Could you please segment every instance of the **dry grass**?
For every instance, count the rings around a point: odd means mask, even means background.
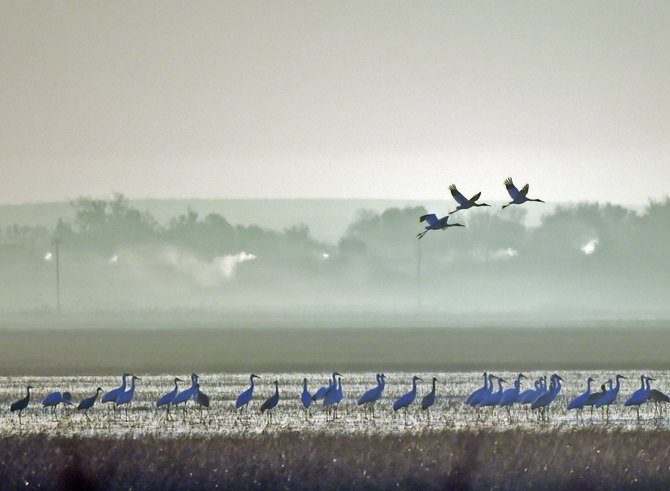
[[[0,444],[0,475],[3,489],[214,489],[500,489],[667,489],[670,484],[670,431],[640,432],[606,431],[589,429],[570,432],[533,432],[514,430],[498,433],[469,431],[397,436],[332,436],[289,433],[280,435],[267,434],[256,438],[225,437],[177,439],[72,439],[41,436],[4,438]]]

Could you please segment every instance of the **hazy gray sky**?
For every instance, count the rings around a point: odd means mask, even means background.
[[[487,201],[507,199],[502,180],[511,174],[519,184],[531,182],[531,195],[555,201],[584,199],[634,203],[667,195],[670,179],[670,2],[569,1],[565,2],[280,1],[188,2],[31,2],[3,0],[0,4],[0,167],[3,181],[0,201],[58,200],[83,194],[108,195],[115,190],[133,197],[346,197],[439,199],[448,196],[447,185],[455,181],[466,195],[482,190]]]

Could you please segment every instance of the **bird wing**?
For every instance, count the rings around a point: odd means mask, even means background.
[[[525,184],[521,190],[520,193],[522,196],[526,196],[529,190],[529,184]]]
[[[253,389],[250,387],[241,393],[238,397],[236,401],[236,409],[238,409],[243,405],[247,404],[251,399],[253,394]]]
[[[114,402],[118,396],[121,391],[121,388],[119,387],[108,392],[103,396],[102,401],[103,403],[110,402]]]
[[[448,187],[451,192],[452,197],[461,205],[465,205],[469,203],[469,201],[459,192],[454,184],[453,184]]]
[[[511,177],[508,177],[504,182],[505,185],[510,196],[513,200],[515,200],[520,196],[520,192],[519,191],[514,184]]]
[[[419,221],[422,222],[427,221],[429,225],[433,225],[437,223],[438,219],[436,215],[434,214],[427,214],[420,217],[419,216]]]
[[[478,192],[478,193],[471,197],[470,200],[471,202],[475,202],[480,198],[481,194],[481,192]]]
[[[447,225],[449,219],[449,215],[447,215],[439,219],[439,221],[440,225],[444,227],[445,226]]]

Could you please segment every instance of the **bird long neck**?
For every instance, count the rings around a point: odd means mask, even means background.
[[[254,386],[254,377],[252,377],[254,376],[250,377],[250,386],[253,390]]]
[[[303,382],[303,388],[306,392],[307,388],[307,379],[304,379]]]
[[[179,381],[175,380],[175,390],[178,390],[178,382]]]
[[[122,391],[125,391],[127,384],[127,376],[125,373],[123,376],[122,383],[121,387]]]
[[[412,383],[412,392],[416,394],[417,386],[416,384],[417,380],[416,378],[413,378]]]
[[[278,395],[278,382],[275,382],[275,395]]]
[[[30,396],[30,387],[27,387],[27,396],[26,396],[29,400]]]
[[[647,378],[646,381],[646,391],[650,391],[651,390],[650,379],[651,378]]]
[[[498,392],[502,392],[503,390],[503,383],[501,379],[498,379]]]
[[[337,385],[338,390],[342,391],[341,390],[341,378],[338,378],[338,387]]]
[[[432,393],[435,393],[436,389],[436,381],[437,380],[433,379],[432,386]]]
[[[620,379],[618,376],[616,379],[616,387],[615,385],[614,390],[618,392],[620,388]]]
[[[131,382],[131,386],[130,391],[134,391],[135,387],[135,383],[136,379],[134,378],[132,378]]]
[[[587,379],[587,393],[590,393],[591,391],[591,385],[592,381],[591,379]]]
[[[644,389],[645,387],[645,378],[643,374],[641,377],[641,389]]]

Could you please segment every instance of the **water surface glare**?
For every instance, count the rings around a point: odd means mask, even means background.
[[[585,380],[590,374],[595,380],[592,390],[599,390],[600,384],[617,374],[608,372],[560,372],[564,380],[563,389],[548,411],[548,421],[542,422],[524,406],[515,405],[510,414],[503,408],[472,409],[464,404],[466,397],[484,383],[480,372],[442,373],[417,373],[424,381],[419,383],[416,399],[407,412],[392,410],[393,401],[411,389],[412,373],[386,373],[387,383],[383,396],[376,405],[374,418],[355,402],[367,390],[376,385],[374,373],[343,373],[342,382],[344,397],[336,416],[327,413],[321,402],[314,402],[309,412],[304,410],[300,401],[303,377],[308,377],[310,393],[329,383],[329,373],[260,373],[261,379],[257,381],[253,399],[246,410],[235,411],[235,401],[238,395],[249,386],[249,374],[200,374],[201,389],[211,397],[210,409],[199,410],[191,400],[186,411],[173,407],[167,419],[165,408],[156,409],[155,401],[174,388],[174,375],[188,381],[189,374],[140,376],[132,405],[114,410],[111,404],[97,404],[89,412],[89,419],[74,408],[79,401],[94,394],[98,385],[107,391],[120,386],[120,377],[93,376],[79,377],[14,377],[0,379],[0,436],[36,434],[95,437],[151,436],[167,437],[215,435],[250,436],[266,433],[299,432],[334,434],[395,434],[466,429],[502,430],[520,428],[532,431],[565,430],[592,425],[629,429],[667,427],[670,423],[665,409],[659,415],[651,403],[641,406],[639,422],[635,409],[624,407],[623,403],[640,385],[640,372],[625,372],[617,403],[611,406],[608,420],[600,410],[585,410],[583,420],[577,421],[575,411],[566,411],[567,402],[585,390]],[[56,390],[72,392],[74,406],[45,410],[40,402],[49,393]],[[266,414],[260,415],[260,406],[274,391],[274,380],[279,380],[280,399],[270,422]],[[25,396],[25,386],[32,385],[30,405],[23,413],[21,425],[17,414],[9,411],[10,403]],[[438,378],[436,403],[428,412],[420,409],[421,398],[430,391],[432,376]],[[669,372],[644,372],[657,380],[651,386],[667,393],[670,384]],[[552,373],[525,372],[529,379],[522,383],[522,390],[531,387],[534,378]],[[517,373],[498,373],[497,375],[512,383]],[[191,383],[181,383],[186,389]]]

